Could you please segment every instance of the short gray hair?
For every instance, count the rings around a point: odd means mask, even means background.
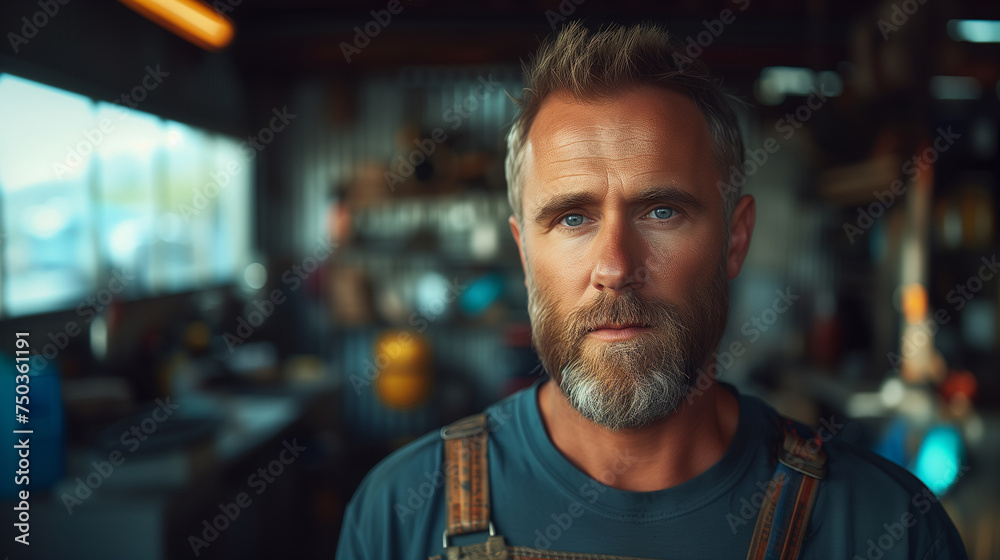
[[[521,92],[521,98],[511,98],[521,108],[507,136],[508,149],[505,163],[509,203],[519,224],[523,226],[522,200],[525,147],[529,130],[544,99],[553,92],[565,92],[580,100],[610,99],[644,85],[673,87],[689,95],[696,103],[707,122],[715,148],[714,159],[722,180],[718,185],[723,201],[727,232],[731,215],[741,194],[742,185],[729,185],[725,178],[735,170],[742,170],[744,162],[744,145],[736,114],[730,103],[731,97],[723,92],[718,81],[712,78],[704,64],[687,56],[666,31],[654,25],[642,24],[626,27],[615,25],[591,34],[578,20],[568,24],[542,45],[533,60],[523,66],[525,86]]]

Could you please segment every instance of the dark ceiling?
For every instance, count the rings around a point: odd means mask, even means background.
[[[704,60],[713,67],[727,70],[730,75],[758,70],[762,63],[830,69],[851,58],[850,35],[860,30],[879,36],[878,19],[892,15],[894,1],[772,0],[745,0],[654,2],[631,0],[539,0],[524,2],[497,0],[476,3],[459,1],[399,0],[402,9],[368,46],[348,63],[342,49],[355,41],[356,30],[372,20],[371,10],[385,10],[389,2],[294,0],[243,0],[227,14],[237,25],[237,38],[232,47],[240,62],[279,76],[327,75],[332,72],[356,72],[407,65],[466,65],[517,62],[537,47],[539,41],[563,20],[582,18],[589,26],[646,21],[662,24],[682,40],[705,31],[705,22],[719,18],[723,10],[732,10],[736,19],[705,49]],[[951,18],[1000,18],[1000,2],[937,2],[933,0],[906,0],[917,5],[918,15],[941,23],[930,27],[942,33],[944,22]],[[214,0],[220,5],[228,0]]]

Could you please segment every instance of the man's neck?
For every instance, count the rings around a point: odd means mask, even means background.
[[[539,387],[538,404],[544,426],[555,447],[575,466],[592,478],[610,487],[632,491],[654,491],[676,486],[699,475],[722,458],[735,434],[739,415],[739,401],[732,393],[713,381],[707,390],[686,399],[678,409],[665,419],[636,429],[613,432],[585,418],[573,408],[554,382],[550,379]]]

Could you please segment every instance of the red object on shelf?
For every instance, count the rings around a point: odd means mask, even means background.
[[[944,399],[949,402],[956,397],[960,396],[964,397],[970,401],[973,400],[977,392],[978,384],[974,374],[967,370],[952,370],[947,377],[939,389],[939,392]]]

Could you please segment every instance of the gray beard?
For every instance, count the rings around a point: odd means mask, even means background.
[[[672,367],[661,370],[651,370],[635,376],[633,381],[626,386],[608,387],[592,374],[585,373],[579,366],[572,364],[563,369],[559,386],[571,405],[584,417],[612,431],[637,428],[665,418],[679,407],[684,400],[690,387],[690,379],[687,373]]]

